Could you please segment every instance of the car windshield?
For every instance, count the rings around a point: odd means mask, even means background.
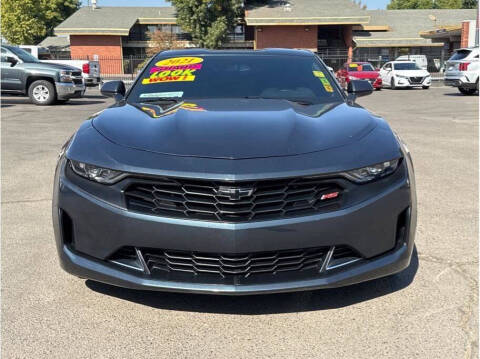
[[[320,103],[324,104],[344,101],[340,91],[335,87],[333,79],[327,68],[312,56],[229,54],[221,53],[186,56],[159,56],[145,69],[130,92],[127,101],[132,103],[145,102],[153,102],[157,99],[207,99],[224,98],[283,99],[301,103],[305,105]]]
[[[394,65],[394,69],[397,70],[420,70],[420,69],[416,63],[410,62],[406,62],[404,63],[395,63]]]
[[[26,51],[20,48],[12,47],[8,49],[15,54],[19,59],[26,63],[32,63],[39,62],[39,60],[30,54]]]
[[[356,72],[371,71],[375,71],[375,70],[371,64],[359,64],[353,63],[348,65],[348,71],[351,72]]]

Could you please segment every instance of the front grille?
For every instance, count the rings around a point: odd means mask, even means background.
[[[81,77],[82,75],[83,74],[79,71],[73,71],[72,74],[73,77]]]
[[[422,83],[424,78],[422,77],[410,77],[410,82],[413,84],[418,84]]]
[[[157,271],[178,272],[187,272],[197,275],[203,273],[209,273],[217,275],[223,278],[230,276],[239,276],[247,278],[252,275],[261,274],[276,274],[280,272],[293,271],[300,271],[313,268],[320,269],[325,255],[328,249],[321,248],[313,249],[272,252],[249,254],[229,255],[167,251],[144,250],[142,251],[144,258],[149,270],[153,274]]]
[[[233,183],[229,182],[166,178],[162,178],[154,181],[146,180],[139,180],[128,186],[124,193],[128,210],[166,217],[192,219],[222,222],[242,222],[266,220],[313,214],[333,210],[340,208],[343,192],[342,187],[332,179],[302,178]],[[335,198],[326,198],[328,194],[338,193]]]
[[[274,279],[283,274],[287,275],[298,274],[318,275],[321,271],[330,269],[324,263],[328,258],[327,253],[334,247],[323,247],[237,254],[225,254],[179,251],[145,248],[123,247],[110,258],[111,262],[136,270],[142,270],[149,275],[158,278],[169,278],[173,275],[183,275],[183,279],[187,280],[195,278],[199,280],[223,282],[258,277]],[[329,263],[335,264],[339,259],[346,263],[346,259],[360,259],[360,256],[349,247],[341,246],[335,247]]]
[[[74,78],[73,81],[73,83],[78,85],[83,83],[83,82],[82,78]]]

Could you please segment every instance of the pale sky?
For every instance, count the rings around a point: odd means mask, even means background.
[[[98,5],[102,6],[167,6],[171,5],[164,0],[97,0]],[[362,4],[366,4],[369,9],[385,9],[390,0],[362,0]],[[82,0],[83,5],[88,5],[88,0]]]

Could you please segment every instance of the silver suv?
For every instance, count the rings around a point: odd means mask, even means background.
[[[445,78],[444,80],[446,85],[457,87],[462,94],[471,95],[478,91],[480,66],[479,57],[480,50],[477,48],[463,48],[455,51],[452,57],[447,61],[446,66]]]

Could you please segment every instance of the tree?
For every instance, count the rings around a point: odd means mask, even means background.
[[[177,23],[187,32],[191,34],[193,42],[199,47],[214,48],[218,48],[227,38],[228,33],[233,31],[238,19],[243,15],[243,0],[171,0],[176,9],[177,17]]]
[[[46,36],[53,34],[53,29],[56,26],[77,10],[80,6],[80,0],[1,0],[2,35],[6,40],[13,44],[27,44],[32,45],[36,44]]]
[[[463,0],[462,3],[462,8],[469,9],[476,8],[478,0]]]
[[[400,9],[445,9],[468,8],[475,8],[478,0],[391,0],[391,1],[386,8],[391,10]]]

